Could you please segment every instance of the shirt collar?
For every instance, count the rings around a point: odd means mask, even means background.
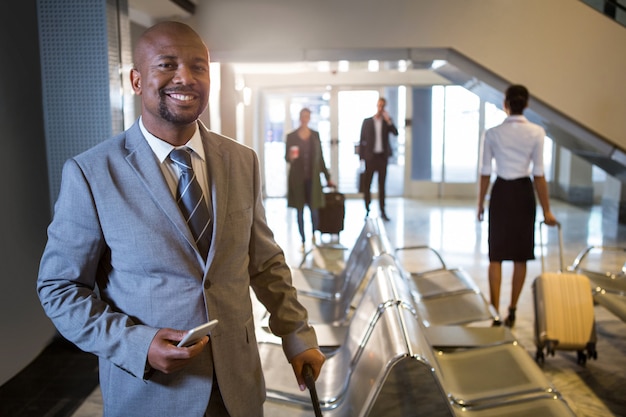
[[[139,122],[139,126],[143,134],[151,148],[157,157],[160,163],[163,163],[170,153],[175,147],[163,140],[155,136],[148,131],[143,123],[141,116]],[[184,146],[192,149],[204,162],[205,158],[204,149],[201,138],[200,132],[197,123],[196,125],[194,133],[189,141]]]
[[[506,117],[505,122],[514,122],[523,123],[528,122],[527,118],[523,115],[511,115]]]

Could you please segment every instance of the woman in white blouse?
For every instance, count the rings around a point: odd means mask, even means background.
[[[489,268],[490,300],[499,315],[499,304],[502,273],[502,261],[510,261],[514,262],[511,299],[508,309],[508,315],[504,322],[506,326],[513,327],[518,300],[522,290],[526,275],[526,261],[534,259],[534,237],[536,210],[535,189],[543,211],[545,224],[555,225],[557,221],[550,209],[548,190],[544,174],[543,151],[545,132],[542,127],[528,121],[522,113],[528,104],[529,92],[523,85],[512,85],[506,90],[504,108],[508,115],[502,124],[487,130],[483,137],[478,204],[478,220],[482,222],[484,214],[484,200],[489,187],[492,170],[498,175],[492,187],[489,208]],[[493,324],[498,325],[502,324],[498,316]],[[496,167],[491,167],[494,160]]]

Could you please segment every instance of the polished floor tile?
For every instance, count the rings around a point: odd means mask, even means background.
[[[51,343],[36,359],[18,374],[0,387],[0,416],[7,417],[40,417],[44,416],[57,417],[71,416],[85,399],[91,394],[98,385],[98,366],[96,357],[90,354],[84,353],[61,337],[57,337]]]

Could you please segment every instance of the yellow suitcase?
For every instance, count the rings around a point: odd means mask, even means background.
[[[536,361],[542,365],[544,361],[544,349],[546,354],[554,356],[556,350],[574,350],[578,352],[578,364],[584,364],[587,358],[597,359],[597,353],[595,347],[596,337],[593,299],[592,290],[589,278],[584,274],[563,271],[563,254],[561,224],[557,224],[560,264],[561,269],[556,272],[545,272],[544,266],[543,243],[541,243],[541,250],[542,272],[533,282],[533,292],[535,307],[535,340],[537,348]]]

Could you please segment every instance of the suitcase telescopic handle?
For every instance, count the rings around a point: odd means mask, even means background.
[[[558,221],[555,226],[557,227],[558,243],[559,255],[559,259],[560,267],[559,272],[564,272],[563,244],[563,239],[561,225]],[[545,260],[543,239],[542,226],[546,225],[545,221],[541,221],[539,231],[540,246],[541,260],[541,266],[542,272],[545,272]]]
[[[322,414],[320,405],[315,385],[315,381],[312,368],[310,364],[306,363],[303,367],[303,375],[305,379],[305,383],[310,392],[311,399],[315,414],[316,417],[322,417]]]

